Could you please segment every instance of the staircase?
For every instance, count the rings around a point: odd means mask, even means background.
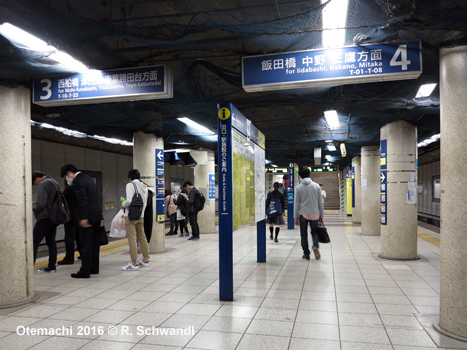
[[[338,172],[312,172],[309,177],[315,182],[323,185],[323,190],[325,190],[327,196],[324,202],[324,210],[340,210],[339,184]]]

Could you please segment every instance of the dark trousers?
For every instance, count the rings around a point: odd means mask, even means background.
[[[313,244],[312,248],[319,248],[319,235],[317,231],[318,225],[319,220],[309,220],[305,219],[301,214],[299,217],[300,232],[301,240],[301,244],[304,254],[309,256],[310,252],[308,242],[308,237],[307,233],[308,225],[310,225]]]
[[[49,258],[48,269],[56,269],[57,254],[56,235],[56,230],[58,225],[54,223],[49,219],[45,218],[37,221],[34,227],[33,232],[34,263],[35,263],[37,256],[38,249],[39,245],[44,238],[45,237],[49,252]]]
[[[176,233],[178,229],[177,212],[176,212],[168,217],[170,217],[170,230],[172,233]]]
[[[192,212],[188,214],[189,219],[192,230],[192,236],[196,238],[199,238],[199,226],[197,220],[197,212]]]
[[[71,222],[71,221],[64,224],[65,233],[64,242],[65,242],[66,254],[63,260],[69,262],[73,262],[74,260],[75,242],[75,238],[76,240],[77,247],[79,252],[81,252],[79,239],[77,233],[78,226],[73,222]]]
[[[78,236],[81,246],[81,250],[80,254],[82,259],[82,264],[79,272],[85,275],[95,274],[99,274],[99,263],[100,241],[100,222],[93,224],[90,228],[85,228],[78,226],[77,232]]]
[[[187,234],[188,232],[187,226],[186,223],[186,219],[181,219],[183,220],[178,220],[178,222],[180,229],[180,233],[183,234],[184,230]]]

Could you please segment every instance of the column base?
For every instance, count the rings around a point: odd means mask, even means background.
[[[459,336],[448,331],[442,328],[439,323],[439,319],[437,319],[433,324],[434,329],[440,333],[454,339],[459,340],[457,341],[467,342],[467,338],[465,337]]]
[[[420,258],[421,257],[417,255],[416,257],[410,258],[401,258],[387,257],[380,254],[376,255],[380,258],[390,260],[396,260],[400,261],[411,260],[419,260]]]
[[[12,304],[4,305],[0,305],[0,309],[3,309],[12,308],[24,305],[35,301],[39,299],[40,295],[39,296],[36,292],[35,295],[31,298],[21,302]]]

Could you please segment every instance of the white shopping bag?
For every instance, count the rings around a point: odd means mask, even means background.
[[[120,210],[114,218],[111,223],[110,234],[109,232],[109,237],[114,238],[126,238],[126,234],[125,219],[123,209],[120,209]]]

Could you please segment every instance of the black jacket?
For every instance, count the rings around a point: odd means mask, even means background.
[[[281,192],[277,191],[271,191],[270,193],[269,191],[266,201],[266,208],[268,207],[273,197],[274,198],[279,199],[282,207],[282,213],[284,213],[285,209],[285,205],[286,205],[284,196]]]
[[[195,200],[196,202],[198,192],[200,192],[195,188],[197,187],[192,187],[188,195],[188,213],[197,213],[197,212],[194,206]]]
[[[64,190],[63,193],[67,202],[70,213],[70,221],[74,223],[74,224],[78,224],[77,218],[78,206],[78,201],[77,203],[75,192],[72,185],[67,185]]]
[[[77,223],[84,219],[88,219],[89,224],[94,224],[100,222],[103,218],[101,208],[101,204],[98,198],[96,185],[93,179],[89,176],[80,172],[79,174],[75,176],[72,187],[74,189],[77,202]]]

